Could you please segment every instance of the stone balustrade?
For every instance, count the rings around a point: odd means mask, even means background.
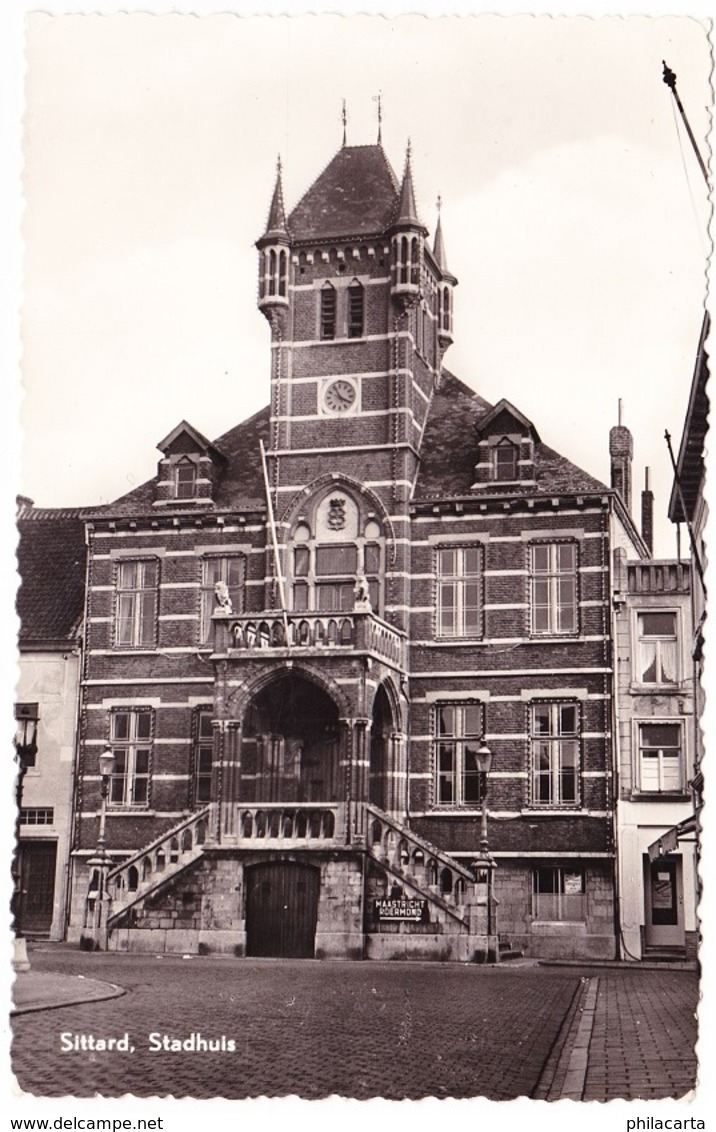
[[[314,651],[343,650],[370,653],[399,667],[404,666],[404,634],[369,611],[341,612],[332,613],[294,612],[284,615],[278,611],[255,614],[230,614],[219,608],[213,615],[215,653],[230,653],[235,650],[257,652],[306,649]]]
[[[259,803],[255,804],[237,803],[235,811],[235,842],[238,848],[252,847],[269,849],[306,847],[323,848],[341,844],[345,833],[345,806],[340,803]]]
[[[112,916],[116,915],[157,887],[201,855],[204,843],[209,833],[211,805],[187,818],[125,861],[111,870],[108,875],[108,889],[112,902]]]
[[[367,807],[367,842],[369,851],[374,858],[415,888],[434,897],[460,919],[465,919],[469,904],[474,901],[475,877],[471,871],[412,831],[402,825],[370,803]]]

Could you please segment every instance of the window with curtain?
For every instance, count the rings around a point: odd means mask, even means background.
[[[638,614],[637,668],[636,676],[639,682],[647,684],[676,684],[678,679],[677,625],[675,612],[646,611]]]

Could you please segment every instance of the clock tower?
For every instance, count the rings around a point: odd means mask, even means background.
[[[409,146],[401,180],[395,176],[381,144],[358,146],[343,145],[294,207],[286,212],[279,164],[266,230],[259,242],[259,307],[271,326],[271,427],[267,461],[276,517],[283,539],[290,541],[298,512],[307,510],[300,501],[320,491],[327,475],[349,494],[372,499],[367,509],[384,531],[391,527],[399,544],[403,533],[396,529],[407,524],[407,501],[419,464],[421,440],[434,389],[439,385],[443,352],[452,341],[452,290],[457,281],[447,269],[440,225],[432,248],[417,211]],[[403,599],[393,588],[396,606]]]

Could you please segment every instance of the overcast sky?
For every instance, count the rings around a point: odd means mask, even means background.
[[[155,473],[158,442],[182,417],[213,438],[268,402],[269,331],[256,306],[256,240],[265,225],[278,151],[282,155],[287,208],[295,203],[341,145],[341,99],[347,99],[349,145],[376,141],[376,94],[382,92],[384,145],[395,170],[401,172],[410,135],[419,212],[433,233],[439,193],[450,269],[456,274],[455,343],[446,356],[447,367],[490,402],[506,396],[534,421],[543,439],[599,478],[609,481],[608,438],[620,396],[635,439],[635,512],[645,464],[651,466],[658,514],[665,512],[670,483],[664,429],[680,435],[702,315],[707,244],[706,187],[660,76],[662,57],[673,67],[697,138],[706,132],[710,59],[706,25],[694,19],[479,17],[458,19],[304,16],[297,19],[136,15],[32,17],[28,21],[25,135],[24,457],[21,489],[43,507],[110,501]],[[674,537],[666,521],[659,523],[657,553],[674,554]]]

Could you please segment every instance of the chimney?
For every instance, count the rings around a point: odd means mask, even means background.
[[[24,517],[34,506],[34,501],[28,497],[21,495],[16,495],[16,518],[19,519]]]
[[[645,486],[641,496],[641,529],[642,537],[649,551],[649,554],[653,556],[653,511],[654,497],[653,493],[650,489],[650,470],[647,466],[645,469]]]
[[[633,453],[633,441],[632,436],[628,428],[622,425],[622,400],[619,398],[618,425],[610,429],[609,448],[611,460],[611,487],[619,492],[628,512],[631,513],[631,469]]]

